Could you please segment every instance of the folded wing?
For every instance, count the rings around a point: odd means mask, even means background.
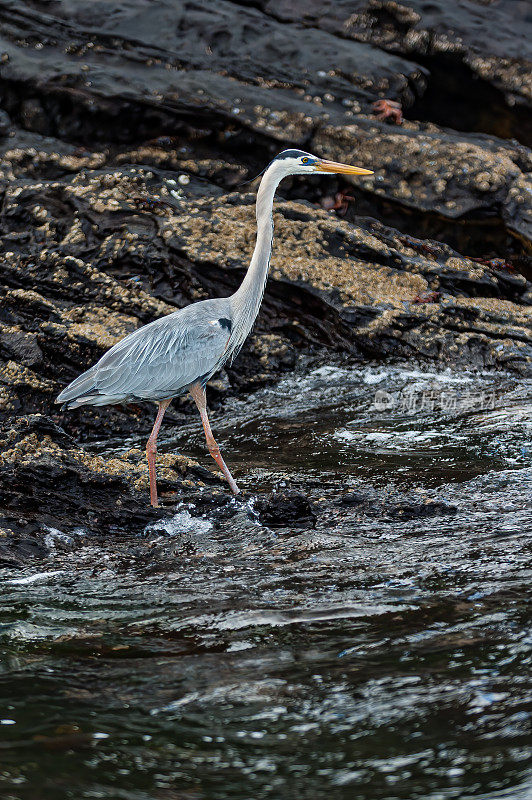
[[[225,320],[221,321],[207,309],[203,309],[200,316],[197,309],[193,318],[189,319],[193,305],[158,320],[132,333],[108,351],[97,364],[77,378],[56,399],[71,408],[83,405],[103,405],[138,399],[161,400],[179,395],[191,384],[197,381],[206,381],[223,361],[230,333]]]

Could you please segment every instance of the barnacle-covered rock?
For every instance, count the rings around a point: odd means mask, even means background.
[[[0,563],[12,550],[11,536],[14,531],[27,542],[29,548],[36,532],[40,532],[40,542],[48,531],[63,528],[66,520],[69,530],[82,529],[93,534],[118,533],[127,531],[132,524],[141,526],[157,519],[160,512],[148,506],[149,484],[145,453],[136,448],[112,457],[104,457],[85,450],[48,417],[36,414],[6,420],[0,424],[0,528],[5,531],[4,539],[0,538]],[[192,459],[174,453],[158,455],[159,489],[163,503],[190,491],[219,481],[215,476]]]

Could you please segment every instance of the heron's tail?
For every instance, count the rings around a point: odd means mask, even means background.
[[[73,409],[83,405],[101,405],[105,403],[104,399],[98,390],[95,384],[95,370],[91,368],[71,382],[58,396],[55,401],[57,403],[62,403],[62,410],[67,409]]]

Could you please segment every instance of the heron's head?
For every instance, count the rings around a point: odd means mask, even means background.
[[[270,166],[275,166],[277,170],[282,170],[284,175],[297,174],[324,174],[371,175],[373,171],[365,168],[343,164],[323,159],[306,152],[294,149],[290,149],[281,152],[272,162]]]

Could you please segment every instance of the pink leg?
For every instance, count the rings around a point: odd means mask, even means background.
[[[164,414],[172,399],[163,401],[158,404],[158,410],[155,422],[146,446],[146,451],[149,471],[150,489],[150,502],[153,507],[158,507],[158,499],[156,481],[155,456],[157,448],[156,444],[158,434],[160,429]]]
[[[233,493],[237,495],[240,491],[221,455],[220,450],[213,436],[207,413],[205,391],[200,384],[194,384],[189,387],[189,391],[197,406],[200,414],[205,434],[207,445],[211,455],[218,465],[225,476]]]

